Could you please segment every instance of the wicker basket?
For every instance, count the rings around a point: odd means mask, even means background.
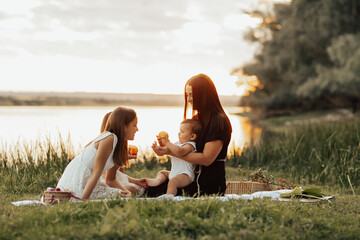
[[[255,182],[249,181],[227,181],[226,184],[226,189],[225,194],[251,194],[255,192],[262,191],[270,191],[272,190],[268,184],[266,183]]]
[[[57,204],[69,202],[72,197],[72,192],[66,191],[44,191],[43,199],[44,203],[52,205],[55,204]]]

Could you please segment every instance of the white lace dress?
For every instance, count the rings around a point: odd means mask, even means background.
[[[113,133],[105,132],[99,136],[90,144],[77,156],[69,163],[59,181],[57,187],[63,190],[72,191],[76,197],[81,198],[84,189],[87,183],[94,166],[95,158],[97,151],[95,147],[95,143],[107,137]],[[121,190],[116,188],[112,188],[107,185],[102,181],[99,180],[96,185],[89,199],[100,198],[108,198],[113,197],[121,193]],[[112,160],[115,147],[117,143],[117,138],[115,134],[113,134],[114,138],[113,149],[107,160],[102,173],[103,173],[114,166],[113,159]]]

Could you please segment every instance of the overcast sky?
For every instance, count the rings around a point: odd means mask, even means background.
[[[0,0],[0,90],[23,91],[68,91],[145,93],[172,93],[181,94],[186,80],[197,73],[207,73],[214,81],[218,90],[221,95],[242,95],[242,90],[235,85],[236,77],[230,75],[231,70],[251,60],[256,46],[243,41],[243,35],[247,28],[255,26],[259,23],[259,19],[253,19],[242,13],[243,8],[249,10],[265,5],[263,0],[110,0]]]

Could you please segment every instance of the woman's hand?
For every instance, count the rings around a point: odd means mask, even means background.
[[[161,147],[156,143],[158,142],[154,142],[152,145],[152,148],[155,153],[159,156],[161,156],[169,154],[170,152],[167,147]]]
[[[128,154],[128,159],[136,159],[137,157],[137,155],[132,155]]]

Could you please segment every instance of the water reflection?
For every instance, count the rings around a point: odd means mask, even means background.
[[[236,114],[241,113],[245,110],[242,108],[235,108],[233,109],[227,110],[231,123],[232,123],[233,131],[232,141],[229,147],[231,151],[230,152],[234,149],[235,149],[239,152],[240,152],[247,146],[256,145],[259,143],[260,139],[260,135],[262,131],[262,129],[258,126],[252,124],[247,117],[243,117]]]
[[[38,141],[47,137],[51,140],[57,140],[60,133],[65,139],[69,135],[76,151],[78,151],[96,136],[99,134],[101,122],[104,115],[116,107],[0,107],[0,119],[1,123],[0,132],[0,150],[4,150],[5,146],[9,147],[18,143]],[[135,135],[135,140],[129,143],[139,147],[140,153],[148,150],[153,142],[157,133],[164,130],[168,132],[171,141],[177,141],[177,135],[180,123],[183,117],[183,107],[131,107],[137,112],[139,132]],[[241,149],[245,146],[258,141],[261,129],[251,125],[247,118],[232,114],[236,112],[241,112],[245,109],[235,107],[226,109],[233,128],[232,141],[231,146]]]

